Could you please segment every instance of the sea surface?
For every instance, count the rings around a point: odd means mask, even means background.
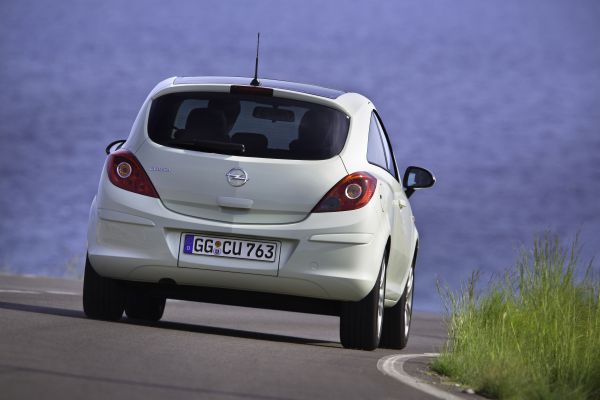
[[[438,312],[443,309],[435,282],[457,289],[477,268],[487,276],[500,273],[515,262],[520,246],[530,247],[535,236],[550,229],[569,242],[579,231],[583,260],[600,254],[600,2],[596,0],[509,0],[492,2],[477,0],[361,1],[81,1],[3,0],[0,4],[0,272],[58,276],[81,276],[85,251],[88,212],[105,158],[104,147],[113,139],[126,138],[143,99],[157,82],[172,75],[252,75],[257,31],[261,32],[260,76],[310,83],[366,94],[378,107],[391,137],[400,169],[419,164],[435,172],[438,181],[434,189],[415,193],[411,201],[422,240],[417,270],[416,309]]]

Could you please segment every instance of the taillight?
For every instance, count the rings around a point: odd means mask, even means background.
[[[125,190],[152,197],[159,198],[158,194],[148,176],[140,163],[134,155],[127,150],[119,150],[109,155],[107,163],[107,171],[109,179],[114,185]]]
[[[319,202],[311,212],[326,212],[347,211],[361,208],[369,202],[373,195],[376,189],[377,179],[371,175],[365,172],[355,172],[341,179]]]

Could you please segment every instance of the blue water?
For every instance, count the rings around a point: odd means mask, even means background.
[[[433,190],[418,192],[411,199],[422,239],[417,275],[416,309],[439,311],[442,307],[434,285],[437,278],[455,288],[475,269],[497,273],[513,263],[520,245],[529,245],[535,235],[549,228],[569,239],[580,230],[584,257],[599,256],[600,240],[600,1],[518,0],[497,2],[432,0],[368,2],[190,1],[168,3],[161,1],[44,1],[3,0],[0,4],[0,270],[17,273],[61,276],[81,274],[89,205],[95,192],[107,142],[126,137],[143,99],[156,82],[172,75],[252,75],[256,32],[261,31],[261,76],[310,83],[363,93],[375,102],[390,133],[400,168],[415,164],[434,170],[439,181]]]

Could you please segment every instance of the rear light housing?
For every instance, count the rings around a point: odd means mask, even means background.
[[[341,179],[319,202],[312,211],[316,213],[327,212],[347,211],[359,209],[365,206],[371,199],[376,189],[377,183],[377,179],[366,172],[355,172]]]
[[[127,150],[119,150],[109,155],[107,163],[107,173],[110,181],[116,186],[125,190],[150,197],[159,198],[157,191],[140,163],[134,155]]]

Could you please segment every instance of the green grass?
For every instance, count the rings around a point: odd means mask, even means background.
[[[475,285],[480,275],[476,272],[460,292],[454,293],[446,289],[442,294],[448,310],[449,342],[432,366],[435,371],[459,381],[490,397],[505,399],[600,399],[600,281],[593,271],[591,263],[583,271],[578,260],[579,248],[576,239],[570,247],[563,246],[555,235],[547,234],[535,241],[533,251],[523,251],[516,265],[500,278],[493,281],[479,294]]]

